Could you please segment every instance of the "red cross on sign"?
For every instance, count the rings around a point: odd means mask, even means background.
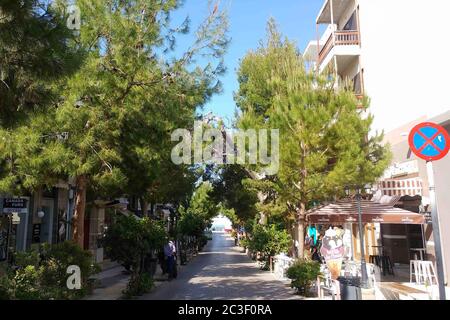
[[[448,133],[442,126],[429,122],[425,122],[417,125],[411,131],[409,135],[409,145],[413,153],[420,158],[429,161],[433,161],[441,159],[446,156],[450,149],[450,139]]]

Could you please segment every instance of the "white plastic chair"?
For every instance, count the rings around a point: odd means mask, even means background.
[[[420,261],[420,265],[424,282],[429,285],[437,284],[437,278],[433,262],[431,261]]]
[[[410,283],[414,282],[412,280],[413,276],[414,277],[415,283],[419,284],[423,283],[423,279],[422,268],[420,264],[421,261],[419,260],[410,260]]]
[[[437,278],[434,265],[432,261],[412,260],[410,262],[410,280],[411,284],[412,282],[413,275],[417,284],[425,284],[430,285],[437,284]]]

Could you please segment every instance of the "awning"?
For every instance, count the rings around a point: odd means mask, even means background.
[[[415,213],[410,211],[395,207],[370,201],[361,200],[362,222],[365,223],[399,224],[425,224],[425,217],[421,214]],[[356,200],[351,201],[339,201],[312,209],[307,212],[307,222],[315,224],[346,223],[358,223],[358,209]]]

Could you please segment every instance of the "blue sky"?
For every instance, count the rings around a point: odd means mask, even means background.
[[[267,21],[270,17],[274,17],[278,24],[280,31],[291,40],[295,41],[302,52],[309,41],[316,38],[315,19],[325,0],[221,0],[221,7],[229,7],[230,32],[231,42],[225,60],[227,72],[222,78],[223,86],[223,93],[214,97],[204,108],[205,113],[210,111],[226,119],[230,120],[234,117],[235,105],[233,98],[233,93],[238,87],[236,71],[239,65],[239,60],[250,50],[258,47],[259,41],[265,38]],[[188,14],[192,22],[192,32],[207,14],[207,6],[208,0],[186,0],[184,5],[173,17],[173,21],[180,21]],[[189,37],[179,39],[177,50],[181,50],[190,41]]]

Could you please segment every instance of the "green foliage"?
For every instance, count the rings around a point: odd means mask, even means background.
[[[15,298],[21,300],[35,300],[39,299],[44,292],[41,289],[40,284],[41,270],[31,265],[29,265],[21,269],[17,270],[12,282],[14,288]]]
[[[344,88],[334,89],[334,80],[327,75],[306,70],[304,62],[294,43],[282,37],[276,27],[275,23],[272,19],[268,25],[268,40],[256,50],[250,52],[242,59],[238,74],[240,88],[236,95],[236,102],[242,112],[238,120],[237,126],[242,129],[252,128],[279,129],[280,139],[280,166],[277,174],[251,183],[252,187],[261,192],[266,198],[258,205],[258,209],[267,215],[271,214],[284,215],[285,224],[304,220],[306,212],[313,200],[317,202],[331,200],[344,194],[345,184],[361,184],[375,181],[383,172],[389,163],[389,153],[387,147],[381,145],[382,136],[376,135],[368,138],[373,119],[372,115],[364,116],[354,93]],[[248,170],[259,171],[263,169],[257,165],[248,165]],[[365,107],[368,107],[368,99],[364,99]],[[303,233],[298,237],[303,239]]]
[[[210,223],[210,220],[218,213],[218,208],[214,200],[211,196],[213,189],[210,183],[204,182],[196,189],[189,203],[189,207],[186,209],[181,207],[180,214],[180,219],[178,222],[178,233],[182,235],[193,236],[199,239],[203,236],[204,231]]]
[[[80,298],[88,293],[92,289],[89,278],[100,271],[100,267],[94,263],[92,255],[89,251],[81,249],[78,245],[71,241],[68,241],[53,245],[45,244],[43,247],[42,254],[43,258],[40,264],[41,274],[41,285],[47,288],[56,288],[60,290],[51,293],[55,299],[73,299]],[[72,265],[76,265],[80,268],[82,290],[71,290],[67,289],[66,283],[68,275],[67,268]]]
[[[65,159],[56,137],[52,135],[56,129],[53,117],[55,108],[62,96],[59,87],[66,77],[71,76],[80,65],[84,56],[74,44],[74,33],[66,27],[67,13],[45,0],[27,0],[21,1],[5,0],[0,2],[0,62],[0,150],[0,191],[13,194],[19,194],[45,184],[51,185],[62,171],[61,160]]]
[[[218,178],[214,179],[212,183],[214,190],[212,195],[217,203],[222,203],[221,212],[231,220],[235,224],[240,223],[255,216],[257,199],[256,192],[252,189],[247,187],[244,182],[245,179],[250,178],[248,172],[241,165],[227,165],[217,169]]]
[[[11,282],[10,278],[6,275],[0,275],[0,300],[7,300],[11,299]]]
[[[185,212],[181,211],[180,218],[177,225],[178,233],[182,235],[191,236],[198,238],[202,235],[206,226],[206,222],[202,216],[193,212],[189,210]]]
[[[70,241],[52,245],[47,244],[43,246],[41,255],[35,251],[22,252],[16,255],[16,270],[3,275],[0,285],[0,294],[11,299],[27,300],[52,299],[79,299],[86,295],[92,288],[89,279],[92,275],[100,271],[99,266],[92,263],[92,257],[89,251],[85,251],[79,248],[80,247]],[[67,268],[72,265],[80,266],[81,278],[81,290],[69,290],[67,287]],[[6,289],[1,289],[7,285]]]
[[[60,179],[76,178],[79,198],[75,209],[74,230],[79,230],[84,220],[86,197],[82,190],[88,190],[90,198],[112,198],[124,194],[155,203],[183,203],[191,197],[196,177],[187,165],[174,165],[170,159],[172,144],[170,133],[179,128],[192,129],[197,110],[222,89],[219,79],[225,70],[222,61],[228,42],[227,34],[228,25],[226,13],[221,10],[210,10],[208,16],[198,25],[192,45],[174,50],[177,36],[189,32],[189,18],[179,26],[171,24],[171,14],[183,4],[180,0],[160,1],[129,1],[77,0],[76,4],[82,13],[81,29],[75,39],[73,33],[66,29],[63,8],[70,1],[56,1],[55,9],[50,8],[48,1],[28,0],[19,2],[8,0],[0,4],[0,60],[7,62],[0,67],[0,94],[9,98],[0,100],[0,191],[15,194],[35,190],[45,185],[53,185]],[[20,122],[10,121],[19,118],[11,110],[20,110],[24,117]],[[13,83],[20,75],[27,87]],[[68,139],[60,139],[60,132],[68,133]],[[82,243],[82,236],[78,232],[76,241]],[[46,107],[39,113],[36,107],[42,105]],[[203,64],[196,61],[196,57],[202,57]],[[37,92],[40,87],[45,94]]]
[[[0,4],[0,59],[0,98],[0,127],[15,128],[23,123],[34,112],[44,111],[50,103],[56,102],[58,98],[57,92],[52,87],[53,83],[72,72],[79,64],[81,57],[78,53],[76,48],[71,45],[74,35],[66,26],[66,16],[64,12],[50,5],[49,1],[39,0],[26,0],[22,1],[10,0],[2,0]]]
[[[133,216],[126,216],[120,215],[107,231],[102,241],[106,254],[112,259],[130,267],[132,273],[127,288],[123,293],[128,297],[142,294],[149,291],[152,285],[151,275],[145,273],[144,266],[144,260],[153,252],[160,249],[164,246],[167,235],[162,225],[146,217],[140,220]]]
[[[154,282],[150,275],[146,273],[144,273],[136,276],[131,279],[123,293],[124,293],[125,298],[130,298],[144,294],[149,292],[152,288],[154,284]]]
[[[21,252],[17,252],[15,255],[14,261],[17,266],[31,266],[38,267],[41,259],[40,260],[40,255],[38,251],[23,251]]]
[[[102,241],[106,253],[111,259],[131,266],[133,271],[137,273],[141,272],[142,259],[151,251],[159,249],[164,246],[165,240],[167,235],[161,224],[154,221],[147,217],[140,220],[133,216],[129,216],[119,215],[114,223],[108,229]]]
[[[307,295],[309,289],[312,285],[317,279],[320,274],[320,265],[317,261],[305,260],[297,260],[293,265],[288,268],[287,272],[287,276],[291,281],[291,287],[296,289],[298,293],[303,295]]]
[[[268,266],[269,258],[283,252],[287,252],[291,243],[291,237],[286,230],[280,230],[274,225],[267,225],[255,224],[248,242],[244,242],[244,245],[248,245],[248,248],[252,251],[261,253],[263,261],[266,263],[265,268],[269,267]]]

